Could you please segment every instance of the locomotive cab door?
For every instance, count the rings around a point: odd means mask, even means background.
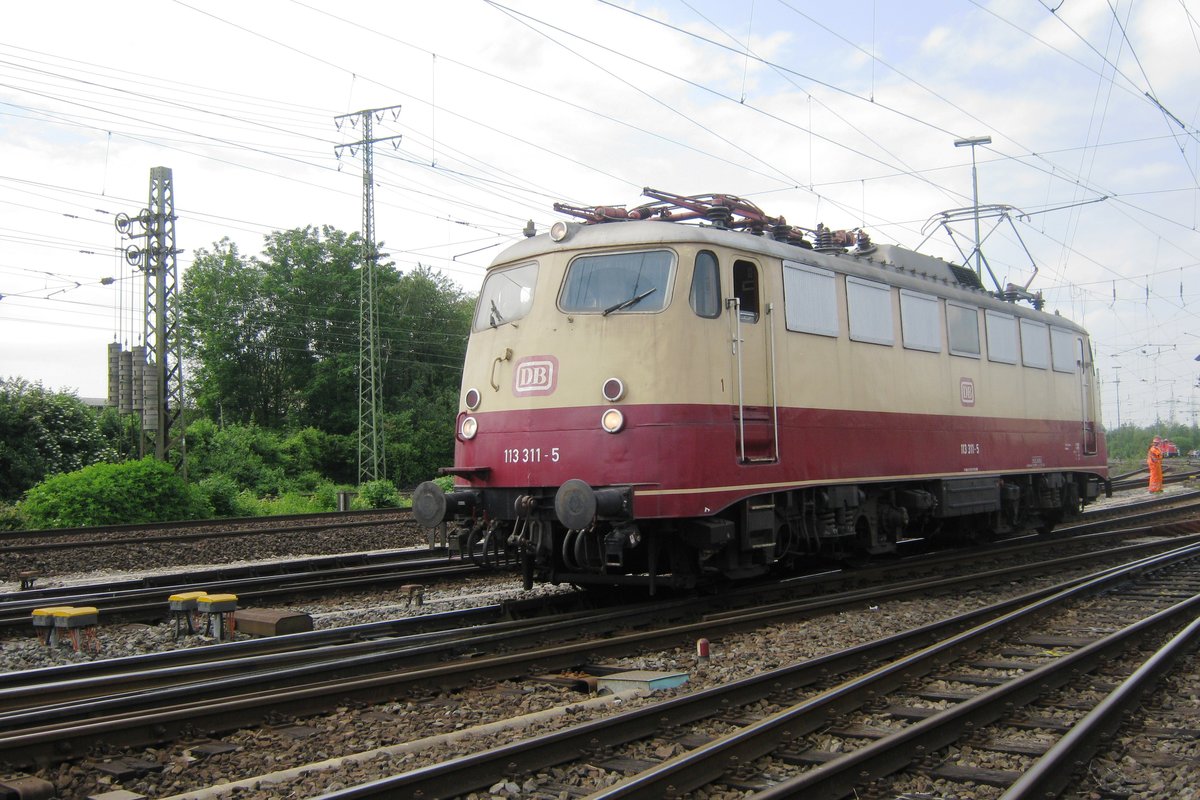
[[[732,265],[732,296],[726,300],[726,312],[729,318],[732,346],[731,380],[736,393],[736,403],[733,408],[733,421],[736,428],[737,457],[741,463],[764,463],[778,461],[778,419],[775,383],[773,324],[771,318],[772,306],[767,300],[765,283],[759,264],[740,257]]]
[[[1095,414],[1096,403],[1095,392],[1095,370],[1089,343],[1082,338],[1076,337],[1081,397],[1082,449],[1084,454],[1093,455],[1097,453],[1097,436]]]

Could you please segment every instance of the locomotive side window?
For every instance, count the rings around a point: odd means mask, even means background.
[[[1016,364],[1018,356],[1018,348],[1016,318],[1010,315],[988,310],[985,314],[985,323],[987,340],[988,356],[989,361],[1001,363]]]
[[[1074,373],[1076,369],[1076,356],[1074,347],[1074,334],[1067,330],[1051,327],[1050,332],[1053,370],[1057,372]]]
[[[609,253],[581,256],[574,259],[569,266],[559,301],[560,308],[567,312],[593,312],[606,316],[616,313],[642,313],[660,311],[665,307],[675,255],[666,249],[640,252]]]
[[[1048,326],[1043,323],[1021,318],[1020,323],[1022,359],[1024,366],[1045,369],[1049,368],[1050,354],[1050,345],[1048,335]]]
[[[904,348],[936,352],[941,352],[941,338],[939,320],[939,302],[937,297],[902,288],[900,292],[900,309],[903,344]]]
[[[979,358],[981,353],[977,308],[948,301],[946,307],[948,345],[950,353],[960,356]]]
[[[734,293],[739,302],[741,321],[745,323],[757,323],[759,316],[759,295],[758,272],[756,265],[750,262],[739,260],[734,263],[733,272]]]
[[[535,262],[488,273],[481,288],[473,326],[474,330],[478,331],[516,321],[526,316],[532,307],[538,267]]]
[[[719,266],[717,258],[711,251],[704,250],[699,252],[696,257],[689,297],[690,305],[697,315],[707,318],[718,318],[721,312]]]
[[[849,332],[851,340],[887,345],[894,345],[894,333],[891,289],[888,285],[848,276],[846,280],[847,301],[849,324]]]
[[[784,261],[784,293],[786,326],[788,330],[836,337],[840,334],[837,310],[835,272],[808,266],[794,262]]]

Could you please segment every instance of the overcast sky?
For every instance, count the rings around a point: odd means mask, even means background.
[[[1195,421],[1200,403],[1200,178],[1200,0],[844,0],[836,3],[799,0],[440,0],[436,3],[305,0],[130,0],[116,5],[65,0],[6,5],[0,49],[0,372],[99,398],[106,394],[106,344],[139,344],[141,280],[123,261],[113,216],[147,207],[150,168],[172,168],[180,268],[185,271],[195,251],[228,236],[246,254],[258,254],[269,232],[325,223],[352,232],[361,228],[361,158],[334,149],[361,138],[361,129],[335,126],[335,117],[371,108],[402,107],[375,124],[376,137],[403,137],[376,147],[376,235],[402,271],[426,263],[474,292],[490,259],[532,219],[541,231],[556,219],[551,203],[636,205],[644,185],[681,194],[734,193],[802,227],[866,228],[876,241],[897,243],[960,262],[974,232],[968,222],[952,238],[928,222],[942,211],[972,206],[971,151],[955,139],[991,136],[976,152],[980,203],[1013,206],[1012,219],[988,237],[983,251],[998,279],[1045,293],[1047,307],[1086,325],[1094,335],[1107,422]]]

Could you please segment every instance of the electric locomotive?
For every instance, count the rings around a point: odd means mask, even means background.
[[[1040,299],[1025,292],[988,292],[972,270],[897,246],[873,243],[864,232],[799,229],[732,195],[682,197],[646,189],[653,202],[637,208],[554,206],[576,217],[506,248],[489,268],[480,292],[466,354],[456,436],[453,491],[425,482],[413,494],[414,515],[425,526],[453,525],[465,548],[520,558],[527,588],[535,582],[689,587],[716,578],[743,578],[807,561],[892,552],[909,539],[942,540],[1036,528],[1045,532],[1098,496],[1108,477],[1090,340],[1082,327],[1040,309]],[[1034,298],[1036,308],[1017,304],[1017,297]]]

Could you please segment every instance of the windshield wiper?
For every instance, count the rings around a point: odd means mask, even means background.
[[[656,291],[656,287],[652,287],[644,292],[633,296],[627,299],[613,305],[607,308],[602,312],[602,316],[606,316],[614,312],[619,311],[634,305]]]
[[[501,323],[505,321],[498,309],[494,300],[492,300],[490,304],[490,316],[489,320],[491,327],[495,328]]]

